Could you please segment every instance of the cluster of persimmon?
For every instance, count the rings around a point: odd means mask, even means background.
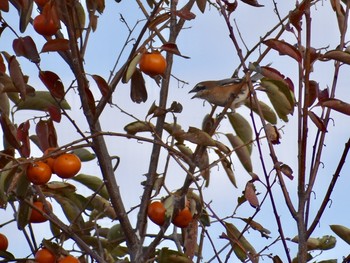
[[[79,263],[79,260],[75,257],[71,255],[57,257],[54,252],[47,248],[44,247],[40,249],[35,253],[35,262],[38,263]]]
[[[163,75],[166,69],[167,65],[166,59],[163,57],[159,51],[150,51],[152,52],[147,52],[143,53],[140,59],[139,64],[140,70],[144,73],[148,75],[153,77],[159,75]]]
[[[73,153],[63,153],[56,157],[52,157],[50,153],[56,150],[54,148],[48,148],[44,153],[44,161],[36,161],[28,165],[27,170],[27,177],[29,181],[36,185],[44,185],[50,180],[53,173],[63,179],[68,179],[73,177],[80,171],[81,165],[81,161],[78,156]]]
[[[148,206],[147,214],[150,220],[156,224],[160,226],[163,226],[166,220],[166,211],[167,213],[164,203],[161,201],[152,201]],[[189,225],[193,218],[193,215],[190,209],[188,204],[186,203],[185,207],[181,209],[174,209],[171,220],[172,224],[176,226],[181,228],[185,228]]]
[[[53,35],[57,32],[60,27],[60,23],[57,14],[56,10],[53,4],[48,0],[34,0],[41,11],[40,14],[35,17],[33,21],[33,27],[35,31],[39,34],[44,36],[49,37]]]

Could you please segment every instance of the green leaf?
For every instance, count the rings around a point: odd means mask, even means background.
[[[219,157],[222,165],[230,181],[233,185],[236,189],[237,188],[237,184],[236,180],[232,167],[232,162],[222,154],[219,150],[215,150],[216,153]]]
[[[116,213],[114,209],[111,205],[110,202],[102,197],[98,196],[94,196],[91,202],[92,205],[95,210],[98,211],[99,215],[100,218],[102,214],[105,216],[109,217],[110,219],[115,220],[117,217]]]
[[[226,134],[226,136],[230,142],[234,149],[237,155],[243,166],[246,170],[247,172],[251,172],[253,171],[251,159],[249,150],[247,146],[241,139],[241,138],[232,134]]]
[[[271,102],[274,108],[278,115],[283,121],[288,122],[288,118],[287,116],[288,114],[292,114],[294,110],[294,102],[289,89],[283,82],[270,80],[263,80],[261,81],[261,85],[266,91],[267,95]]]
[[[258,101],[259,106],[262,112],[262,114],[264,119],[272,124],[277,124],[277,117],[274,111],[272,110],[270,106],[269,106],[265,103],[261,101]],[[259,114],[258,107],[254,101],[253,99],[251,102],[248,99],[245,105],[251,109],[253,111],[258,114]]]
[[[125,236],[120,224],[117,224],[113,226],[109,229],[107,236],[107,238],[109,242],[118,243],[123,243],[121,242],[125,241]]]
[[[90,161],[96,158],[96,155],[93,153],[92,153],[86,149],[84,148],[77,148],[79,149],[75,149],[71,152],[77,155],[82,162],[85,162]]]
[[[106,187],[101,179],[96,176],[89,175],[83,174],[78,174],[71,179],[78,182],[79,182],[87,187],[91,190],[95,192],[98,190],[99,190],[98,194],[104,198],[108,200],[109,199],[109,195]]]
[[[330,225],[330,227],[335,234],[336,234],[342,239],[350,245],[350,229],[344,226],[340,225]]]
[[[29,95],[27,96],[25,100],[21,100],[16,104],[17,108],[17,110],[33,110],[46,111],[48,110],[50,106],[52,106],[60,108],[60,107],[66,110],[67,110],[71,109],[67,101],[63,100],[58,103],[51,95],[49,91],[35,91],[35,94],[31,96]]]
[[[0,170],[2,170],[0,174],[0,207],[5,207],[7,202],[8,198],[6,193],[8,188],[16,173],[17,169],[16,163],[14,161],[10,161],[10,162],[6,164],[7,165]]]
[[[152,123],[139,121],[135,121],[135,122],[130,123],[125,126],[124,129],[127,133],[127,134],[134,135],[137,133],[142,132],[150,131],[151,133],[154,129],[154,127]]]
[[[325,236],[318,238],[314,238],[310,237],[306,242],[307,248],[309,251],[312,250],[328,250],[334,248],[336,244],[336,238],[332,236],[328,235],[325,235]],[[292,239],[293,242],[298,243],[299,241],[298,236],[297,236]]]
[[[259,257],[256,252],[254,248],[249,242],[233,224],[229,223],[226,222],[225,225],[227,233],[227,235],[230,241],[232,248],[234,251],[237,257],[243,262],[249,257],[250,261],[254,263],[260,262],[259,261]]]
[[[237,136],[240,137],[243,142],[247,145],[250,154],[252,149],[251,144],[253,136],[253,133],[250,125],[248,121],[240,114],[236,112],[228,113],[228,117],[231,124],[236,133]]]

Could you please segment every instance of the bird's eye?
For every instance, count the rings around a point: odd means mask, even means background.
[[[201,84],[198,84],[197,86],[196,84],[195,91],[201,91],[206,89],[206,86]]]

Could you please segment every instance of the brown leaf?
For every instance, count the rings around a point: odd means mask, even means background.
[[[20,147],[20,142],[17,138],[17,130],[16,128],[10,120],[7,115],[3,114],[1,114],[0,121],[3,133],[7,143],[8,143],[13,147],[16,149],[19,149]]]
[[[20,23],[19,28],[20,26],[20,32],[23,33],[26,29],[28,24],[29,24],[31,17],[33,6],[33,1],[19,1],[20,5],[19,7],[20,17]]]
[[[26,89],[27,85],[26,85],[22,71],[18,62],[15,56],[12,56],[9,61],[9,70],[12,81],[15,87],[20,94],[21,98],[24,99],[26,98]]]
[[[198,246],[197,247],[198,231],[198,219],[193,219],[190,223],[183,231],[185,232],[184,235],[184,245],[185,255],[191,259],[193,259],[194,256]]]
[[[264,5],[259,4],[258,1],[254,0],[240,0],[243,2],[249,5],[256,7],[263,7]]]
[[[60,39],[50,39],[46,42],[42,48],[41,53],[47,52],[60,51],[67,51],[70,49],[69,42],[67,39],[63,39],[59,38]]]
[[[196,2],[197,6],[202,13],[206,12],[205,11],[207,0],[196,0]]]
[[[229,14],[235,11],[238,5],[238,4],[237,0],[236,0],[232,3],[226,2],[225,7],[225,8]]]
[[[175,43],[171,43],[170,42],[163,44],[160,49],[182,57],[187,59],[190,57],[182,55],[179,50],[176,44]]]
[[[85,89],[84,90],[88,101],[88,105],[92,114],[95,114],[96,110],[96,106],[95,101],[93,94],[90,89],[91,88],[85,87]]]
[[[145,81],[142,74],[140,70],[136,68],[134,73],[131,78],[131,86],[130,97],[133,102],[139,103],[147,101],[148,95],[147,90],[145,85]]]
[[[92,29],[93,32],[95,32],[97,28],[98,22],[98,18],[100,18],[96,15],[91,13],[89,13],[89,24]]]
[[[304,14],[307,6],[309,5],[309,1],[305,0],[304,0],[292,11],[289,14],[289,20],[292,25],[299,31],[301,31],[301,21],[302,17]]]
[[[280,140],[281,136],[277,128],[269,123],[267,123],[265,127],[266,136],[269,138],[272,144],[280,144]]]
[[[337,17],[338,25],[340,33],[343,33],[344,31],[345,13],[345,11],[341,4],[339,0],[330,0],[332,7],[335,12]]]
[[[40,57],[38,53],[37,48],[34,41],[33,40],[30,36],[25,36],[27,37],[20,37],[16,39],[14,39],[13,44],[13,51],[14,49],[16,55],[18,56],[22,56],[35,63],[39,63],[40,61]]]
[[[107,82],[106,83],[105,79],[98,75],[91,75],[92,77],[95,81],[102,95],[102,96],[106,96],[109,92],[109,86]]]
[[[64,98],[65,93],[63,84],[61,80],[57,74],[53,72],[49,71],[40,71],[39,73],[39,77],[43,83],[47,88],[50,92],[52,96],[60,100]]]
[[[170,19],[171,15],[170,11],[165,13],[161,14],[156,17],[151,21],[150,22],[148,26],[150,30],[155,30],[158,25]]]
[[[317,97],[317,95],[319,88],[319,84],[315,81],[311,80],[309,81],[308,92],[308,101],[305,102],[305,104],[309,107],[313,106],[312,105],[315,101]]]
[[[312,121],[317,127],[320,131],[324,132],[328,132],[327,131],[324,121],[320,118],[313,112],[312,111],[308,111],[308,115]]]
[[[200,129],[193,127],[189,127],[188,131],[180,136],[183,140],[186,140],[192,142],[192,143],[204,146],[214,146],[216,145],[215,140],[213,140],[209,134],[205,132]]]
[[[350,104],[347,103],[338,99],[330,99],[320,102],[320,105],[324,107],[327,107],[334,110],[347,115],[350,115]]]
[[[6,71],[6,66],[4,62],[3,58],[0,54],[0,71],[1,73],[5,73]]]
[[[273,39],[269,39],[262,42],[264,43],[264,44],[273,49],[279,52],[280,55],[286,55],[294,59],[298,62],[300,63],[302,60],[302,56],[298,49],[296,48],[292,45],[282,40]]]
[[[252,207],[257,208],[259,207],[259,202],[255,192],[256,190],[254,184],[251,182],[247,182],[244,192],[244,195],[246,199]]]
[[[326,60],[332,59],[350,65],[350,54],[346,52],[338,50],[332,50],[327,52],[321,57]]]
[[[291,180],[293,180],[294,176],[293,178],[293,171],[290,166],[289,166],[286,164],[281,164],[279,168],[280,168],[281,172],[285,175]]]
[[[185,20],[191,20],[195,18],[196,16],[196,15],[187,9],[182,8],[182,9],[175,11],[175,15]]]
[[[318,100],[320,103],[329,99],[329,92],[328,88],[326,88],[322,90],[318,90],[317,96]]]
[[[3,12],[8,12],[9,10],[9,1],[7,0],[1,0],[0,3],[0,10],[5,11]]]

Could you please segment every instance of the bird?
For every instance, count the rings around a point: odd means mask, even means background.
[[[249,88],[245,79],[237,78],[229,78],[221,80],[214,80],[202,81],[195,85],[193,89],[188,92],[196,94],[191,98],[198,98],[203,99],[217,106],[226,107],[227,103],[232,100],[230,107],[233,112],[234,110],[240,106],[245,102],[249,94]]]

